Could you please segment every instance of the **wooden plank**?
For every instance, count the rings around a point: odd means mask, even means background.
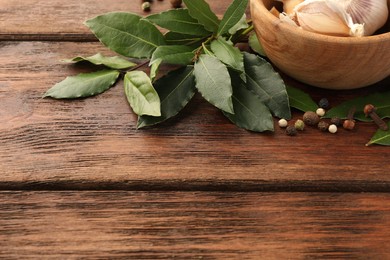
[[[40,98],[49,87],[67,76],[93,70],[86,65],[65,65],[58,60],[80,54],[91,55],[99,51],[107,54],[99,43],[2,42],[1,46],[0,95],[0,189],[36,188],[55,189],[117,189],[142,189],[146,188],[199,190],[222,189],[245,190],[285,190],[388,191],[390,187],[390,166],[388,162],[390,151],[387,147],[376,146],[368,147],[364,146],[376,129],[373,124],[358,123],[356,131],[350,132],[341,129],[336,135],[321,133],[314,128],[308,128],[296,137],[288,137],[276,126],[275,133],[261,134],[248,132],[233,125],[216,109],[198,97],[176,118],[154,128],[136,130],[136,117],[131,111],[124,96],[122,83],[98,97],[71,101],[60,101]],[[326,96],[334,104],[358,95],[363,95],[387,87],[383,86],[351,91],[331,91],[307,88],[315,99]],[[301,117],[301,113],[295,112],[294,119]]]
[[[129,192],[114,191],[108,192],[0,192],[0,257],[5,259],[36,258],[44,259],[84,257],[98,259],[130,258],[135,259],[260,259],[335,259],[388,259],[390,255],[390,194],[339,194],[317,193],[236,193],[176,192]]]
[[[77,0],[70,0],[65,2],[60,0],[52,0],[48,1],[38,0],[11,1],[7,0],[0,0],[0,8],[1,12],[0,21],[0,40],[45,40],[80,41],[92,41],[96,39],[83,23],[86,20],[104,13],[118,11],[138,13],[143,16],[151,14],[141,11],[141,5],[142,1],[128,0],[113,0],[108,3],[104,1],[85,0],[81,1]],[[208,1],[212,9],[221,17],[231,1]],[[152,4],[152,13],[156,13],[172,9],[169,0],[163,1],[154,1]]]

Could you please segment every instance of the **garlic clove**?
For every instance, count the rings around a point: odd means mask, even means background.
[[[336,0],[306,0],[294,8],[295,19],[300,27],[306,30],[322,34],[338,36],[364,36],[364,28],[363,24],[355,24],[352,19],[351,15],[348,14],[343,6]]]
[[[364,24],[365,35],[371,35],[385,24],[388,18],[389,12],[388,7],[387,0],[339,0],[340,3],[344,8],[348,14],[350,14],[354,23]]]

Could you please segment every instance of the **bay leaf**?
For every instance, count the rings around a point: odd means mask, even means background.
[[[255,33],[254,33],[250,35],[248,39],[248,43],[251,49],[255,52],[264,57],[266,57],[267,56],[257,37]]]
[[[166,75],[155,82],[155,88],[161,100],[161,116],[157,117],[148,116],[144,115],[139,117],[137,127],[140,128],[157,124],[162,122],[177,115],[188,103],[192,98],[196,92],[194,75],[193,74],[194,66],[186,66],[170,72]]]
[[[135,14],[123,12],[113,12],[98,16],[85,22],[85,23],[102,43],[112,50],[126,57],[141,58],[150,58],[154,50],[161,45],[165,45],[165,41],[163,36],[159,30],[152,24],[146,20],[141,19],[141,17]]]
[[[226,33],[242,19],[248,4],[248,0],[234,0],[230,5],[226,11],[219,25],[217,35],[222,35]]]
[[[291,115],[288,96],[284,82],[280,76],[267,61],[258,56],[244,52],[244,59],[245,71],[247,82],[246,87],[259,96],[261,101],[268,107],[274,116],[281,118],[290,119]]]
[[[189,14],[207,29],[208,31],[213,32],[217,32],[219,25],[220,22],[218,18],[215,14],[210,8],[209,4],[204,0],[183,0],[189,12]]]
[[[158,73],[160,66],[162,62],[162,60],[160,59],[158,60],[156,60],[150,67],[150,78],[152,82],[154,81]]]
[[[188,9],[172,9],[172,10],[150,15],[144,18],[157,25],[161,27],[169,30],[173,32],[188,34],[189,33],[193,35],[204,36],[208,35],[211,33],[205,29],[203,25],[199,24],[197,20],[190,15]]]
[[[246,14],[244,13],[241,19],[232,27],[228,30],[228,32],[230,35],[234,35],[236,33],[240,30],[248,28],[249,26],[246,20],[247,20]]]
[[[344,119],[347,118],[348,111],[354,106],[356,107],[356,111],[354,117],[357,120],[367,122],[373,121],[370,117],[366,117],[363,111],[366,104],[373,104],[377,109],[376,113],[382,118],[390,118],[390,91],[386,92],[379,92],[355,98],[351,100],[346,101],[328,110],[324,117],[329,118],[337,116]]]
[[[196,80],[196,87],[203,97],[209,102],[218,108],[224,111],[229,113],[234,114],[233,106],[232,101],[232,88],[231,83],[230,76],[226,67],[220,60],[215,57],[206,54],[202,54],[199,58],[195,64],[194,69],[194,73]]]
[[[390,146],[390,131],[388,130],[386,131],[379,129],[374,135],[371,139],[366,145],[367,146],[371,145],[372,144],[377,144],[381,145]],[[390,130],[390,120],[387,124]]]
[[[299,110],[303,112],[311,111],[315,112],[317,110],[318,106],[308,94],[301,90],[290,86],[286,86],[287,92],[288,93],[290,106]]]
[[[172,64],[183,65],[187,65],[191,63],[194,56],[193,50],[191,47],[179,45],[164,45],[166,46],[161,46],[157,47],[155,51],[153,52],[152,57],[150,63],[151,64],[155,63],[158,59],[165,63]]]
[[[146,73],[142,71],[131,71],[127,72],[124,78],[124,86],[125,92],[127,99],[135,114],[140,115],[161,116],[160,105],[160,101],[159,96]]]
[[[236,72],[231,73],[233,93],[232,99],[235,113],[234,115],[229,113],[224,112],[224,115],[231,121],[238,126],[247,130],[258,132],[270,131],[274,130],[273,118],[271,113],[265,104],[261,101],[259,97],[245,87],[245,84]]]
[[[57,99],[67,99],[87,97],[93,96],[102,93],[110,88],[116,81],[120,73],[115,70],[102,70],[97,72],[87,73],[82,73],[75,76],[69,76],[64,80],[56,84],[45,93],[43,97],[51,97]]]
[[[213,52],[217,58],[221,60],[221,61],[235,70],[239,71],[240,72],[244,72],[244,58],[242,53],[238,48],[234,47],[232,43],[227,41],[221,37],[217,39],[212,41],[210,45],[210,47]],[[243,80],[246,81],[245,75],[243,75]]]
[[[78,56],[71,59],[62,60],[65,62],[74,62],[87,61],[95,65],[103,65],[110,68],[115,69],[123,69],[133,67],[138,65],[134,63],[122,58],[118,56],[109,57],[105,56],[104,57],[101,53],[97,53],[97,54],[87,57]]]
[[[186,34],[173,32],[167,32],[164,36],[166,44],[171,45],[183,45],[190,46],[195,48],[199,46],[201,42],[205,39],[203,36],[199,36]]]

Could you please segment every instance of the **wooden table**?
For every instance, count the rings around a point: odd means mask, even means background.
[[[147,259],[179,258],[220,259],[350,258],[381,259],[390,258],[390,148],[381,146],[364,147],[377,128],[372,124],[360,122],[354,132],[341,131],[334,135],[321,133],[312,127],[296,137],[288,137],[277,126],[273,134],[252,133],[238,128],[232,124],[216,109],[198,97],[177,117],[157,127],[136,131],[136,118],[126,102],[122,84],[95,98],[72,101],[61,101],[40,98],[47,89],[67,76],[92,70],[88,65],[69,66],[59,60],[77,55],[112,54],[99,43],[82,23],[86,19],[111,11],[130,11],[140,13],[140,1],[52,0],[0,0],[0,120],[0,258],[10,259],[77,258],[109,259],[122,258]],[[284,77],[292,84],[308,92],[316,100],[326,96],[333,105],[357,96],[388,88],[389,78],[378,85],[353,91],[332,91],[313,88]],[[222,14],[231,1],[208,1],[218,14]],[[169,0],[153,2],[153,13],[169,9]],[[303,114],[293,110],[294,120]]]

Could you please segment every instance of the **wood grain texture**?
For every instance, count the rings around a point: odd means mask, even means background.
[[[360,123],[354,132],[340,131],[334,135],[322,133],[313,128],[308,128],[296,137],[288,137],[276,126],[275,133],[261,134],[248,132],[233,125],[216,109],[198,97],[176,118],[159,126],[141,130],[136,130],[136,117],[131,111],[126,101],[121,83],[107,92],[94,98],[69,101],[62,101],[40,98],[49,87],[67,76],[93,70],[87,65],[68,65],[61,63],[60,59],[72,57],[80,54],[91,55],[99,51],[108,54],[99,43],[2,42],[0,47],[2,68],[0,72],[0,166],[0,189],[34,188],[41,189],[139,189],[143,188],[198,190],[292,190],[359,191],[390,191],[389,163],[390,151],[387,147],[375,146],[367,147],[363,146],[377,129],[373,124]],[[387,89],[388,82],[384,84],[354,91],[329,91],[311,88],[310,92],[314,99],[328,97],[332,104],[374,91]],[[301,117],[302,113],[294,112],[294,118]],[[292,85],[300,85],[291,81]]]
[[[390,194],[266,193],[151,192],[0,192],[0,257],[8,259],[57,259],[61,258],[112,259],[122,258],[131,259],[346,259],[388,259],[390,255],[388,244],[390,237]]]
[[[86,0],[70,0],[65,2],[60,0],[30,0],[20,1],[0,0],[0,8],[1,12],[0,21],[0,40],[40,40],[83,41],[96,41],[96,39],[83,23],[86,20],[104,13],[118,11],[138,13],[143,16],[150,14],[141,11],[141,0],[113,0],[108,3],[106,1]],[[229,1],[208,1],[212,9],[221,17],[231,2]],[[172,9],[169,0],[163,1],[153,1],[151,14]]]

